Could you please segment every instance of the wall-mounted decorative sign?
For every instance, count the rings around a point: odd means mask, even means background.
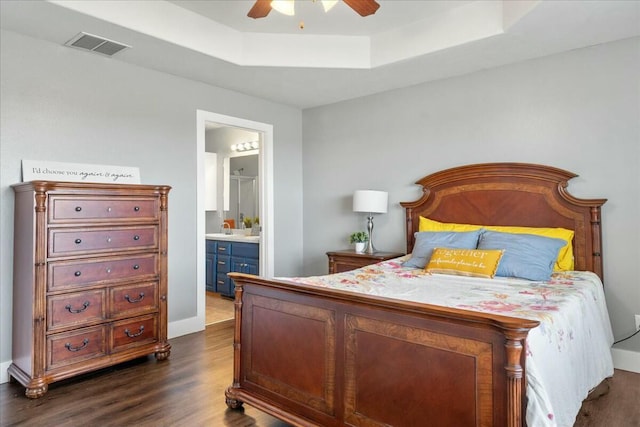
[[[123,184],[141,184],[139,167],[132,167],[108,165],[84,164],[47,161],[22,160],[22,176],[23,182],[38,180],[49,180],[75,182],[110,183]]]

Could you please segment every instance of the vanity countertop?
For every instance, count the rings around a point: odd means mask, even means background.
[[[213,233],[208,234],[204,234],[207,240],[217,240],[238,242],[251,243],[259,243],[260,239],[260,236],[250,236],[235,234]]]

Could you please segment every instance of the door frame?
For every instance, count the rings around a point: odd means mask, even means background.
[[[205,128],[206,122],[212,122],[228,127],[234,127],[258,133],[260,137],[259,164],[259,204],[260,220],[262,227],[259,252],[260,260],[260,276],[274,277],[274,220],[273,216],[274,208],[273,197],[273,125],[201,110],[197,110],[197,144],[196,148],[197,158],[197,182],[196,186],[197,196],[196,244],[197,302],[197,320],[203,330],[205,326],[206,298],[205,261],[205,236],[206,232],[204,191],[205,173]]]

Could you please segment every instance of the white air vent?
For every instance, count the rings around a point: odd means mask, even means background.
[[[65,45],[102,54],[107,56],[111,56],[125,49],[130,48],[130,46],[117,42],[98,36],[82,32],[71,39]]]

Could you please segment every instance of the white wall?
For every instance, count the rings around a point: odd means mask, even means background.
[[[10,185],[21,181],[20,161],[24,159],[139,166],[144,184],[167,184],[173,186],[169,200],[169,322],[195,317],[196,313],[196,247],[205,241],[196,237],[196,109],[203,110],[274,125],[275,273],[279,275],[299,275],[302,254],[301,133],[301,110],[123,63],[113,59],[2,31],[0,50],[0,132],[0,367],[4,367],[11,357],[12,303],[13,193]]]
[[[608,198],[603,210],[605,289],[615,337],[621,338],[634,331],[633,314],[640,311],[640,41],[636,38],[570,52],[308,110],[303,111],[304,229],[305,274],[327,273],[326,251],[348,247],[346,239],[350,232],[365,229],[365,218],[351,212],[351,196],[356,189],[376,189],[389,191],[390,203],[388,214],[375,217],[374,240],[378,250],[405,250],[404,213],[398,202],[416,200],[420,195],[419,187],[412,184],[427,174],[454,166],[475,163],[509,161],[547,164],[577,173],[568,188],[573,195],[583,198]],[[621,345],[640,352],[639,336]]]

